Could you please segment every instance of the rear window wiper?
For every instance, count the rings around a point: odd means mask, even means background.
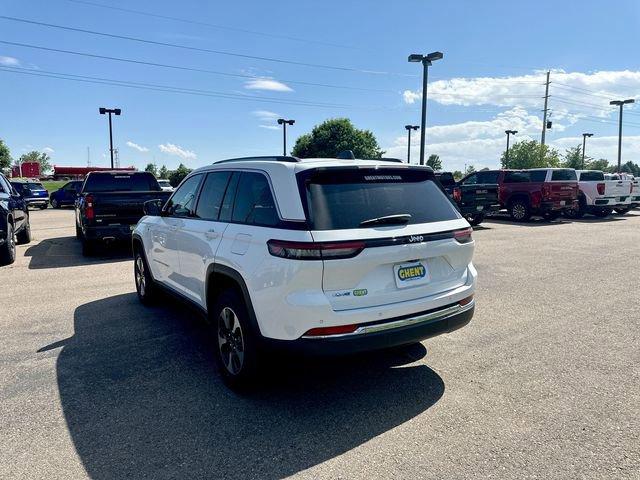
[[[400,225],[405,224],[409,222],[412,216],[409,214],[394,214],[365,220],[360,222],[359,226],[384,225]]]

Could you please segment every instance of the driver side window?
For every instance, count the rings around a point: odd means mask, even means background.
[[[199,174],[191,177],[181,184],[168,202],[165,208],[167,213],[171,216],[178,217],[187,217],[193,215],[195,206],[196,198],[203,175]]]

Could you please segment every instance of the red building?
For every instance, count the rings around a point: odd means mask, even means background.
[[[12,167],[11,176],[13,177],[40,178],[40,164],[37,162],[23,162],[20,166],[16,165]]]

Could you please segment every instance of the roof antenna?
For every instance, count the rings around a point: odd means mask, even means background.
[[[352,150],[343,150],[338,153],[336,158],[339,159],[351,160],[355,160],[355,156]]]

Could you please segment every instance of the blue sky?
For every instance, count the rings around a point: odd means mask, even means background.
[[[463,165],[497,166],[505,142],[504,129],[516,128],[519,138],[540,138],[544,69],[552,69],[550,107],[554,124],[546,139],[561,151],[580,142],[582,132],[593,132],[586,154],[616,160],[617,115],[607,104],[610,98],[640,98],[639,38],[640,4],[636,1],[531,2],[337,1],[222,2],[150,0],[2,0],[0,15],[9,17],[224,52],[339,68],[322,68],[147,44],[0,19],[0,41],[218,72],[225,75],[86,57],[0,43],[0,90],[3,94],[0,136],[9,145],[15,158],[29,149],[48,149],[55,165],[85,165],[89,146],[93,165],[106,165],[108,152],[107,120],[97,112],[100,106],[123,108],[123,116],[114,119],[114,135],[123,165],[143,166],[152,161],[172,168],[182,162],[194,168],[226,157],[281,153],[281,130],[273,128],[278,115],[297,120],[289,131],[290,142],[327,118],[349,116],[358,127],[372,130],[390,156],[406,157],[405,123],[419,123],[420,66],[406,62],[408,53],[440,50],[446,56],[430,69],[427,153],[439,153],[446,169],[462,169]],[[44,76],[51,72],[197,90],[205,96],[72,81]],[[626,109],[623,160],[640,161],[640,107]],[[143,15],[116,9],[132,9],[154,15]],[[114,6],[107,10],[91,3]],[[156,15],[191,20],[183,22]],[[412,156],[418,158],[416,141]],[[225,99],[211,94],[232,95]]]

